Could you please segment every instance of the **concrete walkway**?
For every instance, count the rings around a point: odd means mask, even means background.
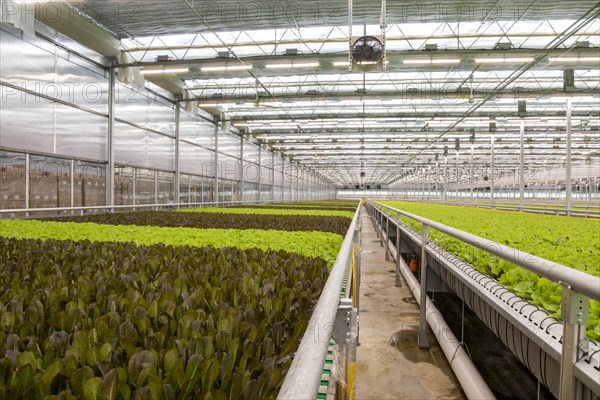
[[[362,217],[362,279],[360,287],[360,344],[357,351],[356,400],[379,399],[465,399],[464,394],[433,334],[428,331],[430,350],[419,350],[417,346],[417,335],[419,316],[419,308],[404,280],[401,288],[395,287],[395,261],[385,261],[384,249],[380,244],[369,216],[365,213]]]

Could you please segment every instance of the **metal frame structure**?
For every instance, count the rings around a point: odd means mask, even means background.
[[[465,144],[474,128],[472,174],[463,173],[468,151],[461,150],[443,178],[450,186],[483,182],[490,145],[486,119],[497,117],[496,166],[503,166],[496,176],[505,176],[517,169],[527,177],[532,168],[551,168],[563,165],[567,143],[559,140],[570,122],[571,130],[571,162],[600,165],[600,151],[594,138],[600,130],[600,111],[596,97],[599,86],[597,47],[600,43],[598,2],[583,0],[567,6],[556,0],[519,3],[501,1],[447,2],[444,6],[430,0],[411,4],[383,2],[387,21],[381,21],[382,12],[370,10],[368,0],[333,3],[306,2],[289,8],[261,0],[248,5],[208,5],[188,0],[175,9],[157,1],[146,1],[118,11],[106,0],[95,0],[89,4],[66,2],[49,15],[38,11],[38,20],[59,31],[77,36],[77,40],[109,58],[127,53],[113,66],[138,70],[183,66],[189,69],[185,74],[147,76],[148,81],[178,96],[181,102],[199,101],[199,106],[215,116],[225,116],[243,132],[323,175],[328,181],[341,187],[359,184],[405,184],[417,179],[423,184],[430,183],[432,159],[457,138]],[[348,47],[353,24],[366,28],[366,34],[379,35],[384,29],[387,65],[381,73],[348,73]],[[566,101],[554,100],[554,95],[572,98],[572,121],[567,121]],[[517,103],[527,99],[527,114],[518,111]],[[289,64],[288,68],[269,69],[269,64]],[[317,120],[337,122],[336,126],[313,123]],[[318,65],[308,68],[294,68],[295,63]],[[526,132],[516,136],[524,119]],[[61,20],[60,14],[69,15],[74,21]],[[515,156],[514,149],[520,149],[521,158]],[[587,100],[577,96],[593,96]]]
[[[314,309],[307,328],[277,398],[283,400],[315,399],[320,386],[322,371],[330,341],[334,340],[339,346],[338,357],[342,358],[341,387],[348,399],[353,399],[355,365],[356,361],[356,347],[358,343],[358,305],[360,278],[360,219],[363,212],[363,205],[359,204],[318,302]],[[344,279],[349,276],[344,286]]]
[[[400,266],[399,254],[403,252],[420,253],[421,291],[421,304],[423,304],[423,293],[427,290],[434,290],[428,282],[429,273],[433,273],[455,292],[513,352],[559,399],[584,398],[600,395],[600,384],[595,377],[600,366],[600,347],[585,338],[589,299],[600,300],[600,277],[596,277],[509,247],[397,209],[368,201],[367,208],[381,229],[382,240],[395,247],[397,260]],[[493,279],[478,272],[471,266],[429,240],[427,234],[429,227],[528,270],[563,286],[562,323],[558,322],[543,310],[518,297]],[[416,232],[396,218],[408,218],[422,224],[423,232]],[[426,308],[421,307],[420,332],[424,329]],[[384,225],[397,225],[384,231]],[[420,347],[427,348],[426,343],[419,341]],[[545,366],[541,369],[536,366],[542,364],[542,358]],[[522,342],[529,351],[523,351]]]

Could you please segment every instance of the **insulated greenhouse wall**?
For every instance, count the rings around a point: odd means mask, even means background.
[[[106,71],[96,65],[43,40],[35,40],[20,36],[16,31],[9,31],[2,29],[0,37],[0,57],[2,61],[0,76],[2,80],[0,116],[0,146],[10,148],[55,154],[67,154],[74,157],[90,158],[105,161],[107,157],[106,139],[108,132],[108,80]]]
[[[239,135],[235,129],[217,130],[213,117],[201,111],[199,115],[191,115],[177,106],[173,96],[147,81],[145,89],[115,81],[114,87],[114,194],[105,186],[110,180],[109,156],[110,146],[110,61],[37,22],[36,30],[44,34],[32,39],[10,25],[0,24],[0,55],[2,62],[0,73],[0,150],[1,172],[0,209],[21,209],[88,206],[187,203],[218,201],[296,199],[299,194],[312,198],[333,197],[334,188],[313,172],[308,173],[321,185],[309,197],[298,189],[291,163],[287,161],[282,175],[282,164],[273,163],[274,156],[271,151]],[[175,159],[179,132],[179,160]]]

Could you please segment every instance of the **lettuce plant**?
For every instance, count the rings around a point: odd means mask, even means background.
[[[309,257],[320,257],[327,261],[329,265],[333,265],[343,239],[341,235],[327,232],[310,232],[300,231],[292,232],[271,230],[241,229],[205,229],[126,225],[117,226],[102,224],[25,220],[0,220],[0,234],[5,237],[32,239],[50,239],[80,241],[85,240],[101,242],[133,242],[143,245],[151,245],[161,243],[174,246],[191,246],[236,247],[244,249],[255,248],[266,250],[283,250],[300,254]]]
[[[391,201],[382,201],[383,204],[439,222],[476,235],[567,266],[600,277],[600,221],[591,219],[574,218],[527,213],[419,203]],[[560,285],[532,273],[528,271],[432,229],[430,236],[444,248],[460,257],[483,273],[490,271],[499,281],[521,297],[543,308],[556,318],[560,318],[561,292]],[[600,302],[591,299],[587,335],[593,339],[600,340]],[[403,221],[417,231],[421,230],[421,224],[404,217]]]
[[[58,218],[50,220],[61,222],[89,222],[102,224],[174,227],[184,227],[202,229],[247,229],[293,231],[313,231],[330,232],[345,235],[351,222],[350,218],[335,216],[276,215],[209,213],[179,213],[168,211],[139,211],[135,212],[112,213]]]
[[[279,209],[259,207],[255,208],[226,208],[213,207],[209,208],[196,208],[179,210],[176,212],[190,212],[213,213],[239,214],[262,215],[294,215],[317,216],[336,216],[340,217],[353,218],[354,214],[354,211],[340,211],[334,210],[312,209],[308,210],[298,209]]]
[[[274,397],[279,389],[328,274],[327,262],[320,258],[310,258],[282,251],[266,251],[251,249],[153,245],[139,246],[133,243],[114,243],[0,238],[0,387],[0,399],[196,399],[254,399]]]

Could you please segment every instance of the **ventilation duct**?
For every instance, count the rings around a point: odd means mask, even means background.
[[[116,71],[119,81],[123,83],[133,85],[139,89],[145,88],[145,81],[143,76],[140,71],[140,67],[119,67]],[[121,51],[119,57],[119,64],[124,65],[128,64],[132,64],[134,61],[130,55],[127,52]]]

